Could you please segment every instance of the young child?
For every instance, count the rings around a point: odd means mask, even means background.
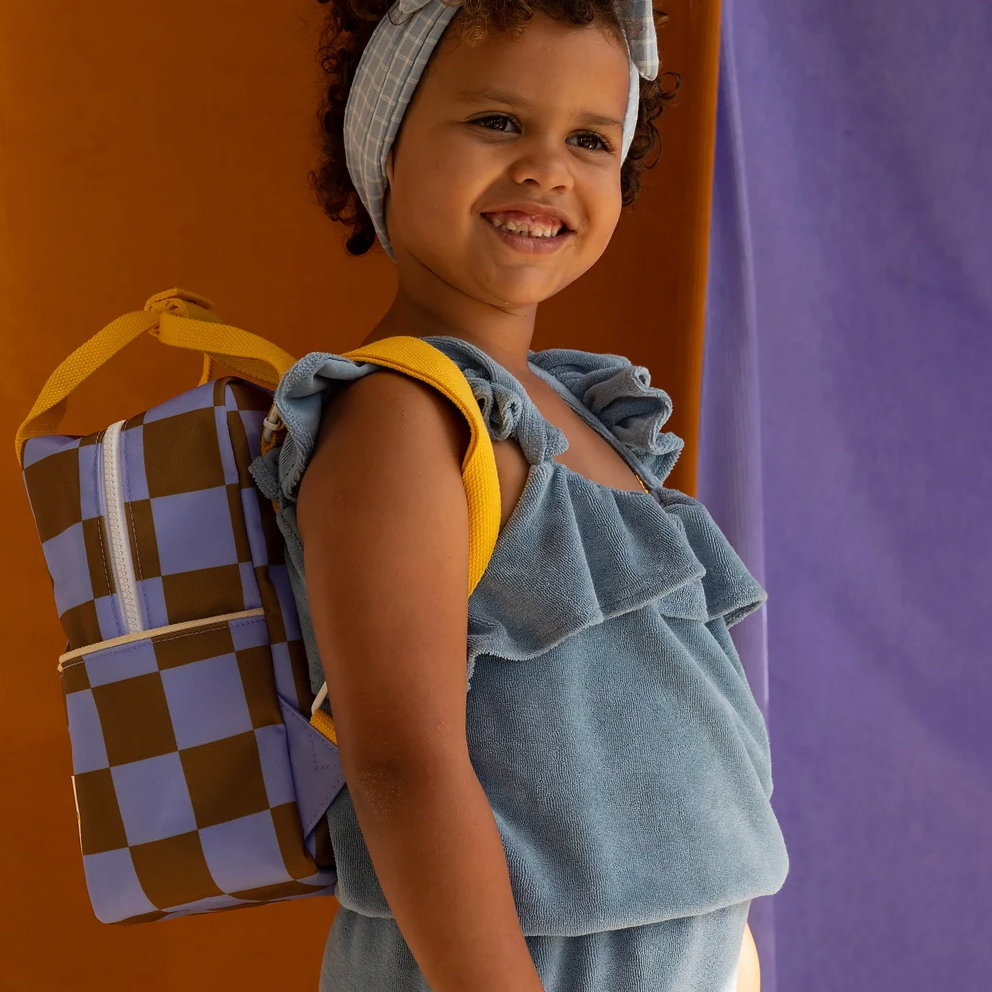
[[[493,439],[501,493],[501,531],[488,569],[467,602],[468,515],[460,468],[470,434],[464,418],[440,392],[404,374],[330,353],[307,354],[283,379],[275,399],[291,431],[278,468],[305,551],[305,590],[297,593],[315,689],[326,681],[347,783],[328,811],[341,902],[324,953],[321,990],[330,992],[734,992],[750,900],[779,890],[788,872],[788,856],[774,813],[767,732],[728,631],[768,598],[699,502],[663,485],[684,443],[661,429],[671,412],[670,397],[625,357],[567,349],[530,350],[537,306],[586,272],[604,252],[657,135],[653,122],[672,95],[659,84],[655,16],[648,0],[468,0],[455,7],[428,0],[332,0],[323,63],[331,81],[322,120],[328,155],[315,179],[325,210],[352,230],[347,250],[362,255],[378,239],[398,268],[399,290],[387,314],[361,343],[410,334],[438,347],[464,371]]]

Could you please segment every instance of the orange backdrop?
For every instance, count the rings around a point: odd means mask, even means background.
[[[6,358],[2,400],[8,424],[0,461],[8,550],[2,588],[7,603],[0,755],[4,813],[0,818],[2,885],[0,987],[13,990],[182,990],[316,988],[323,945],[338,902],[320,899],[130,927],[104,926],[93,917],[85,890],[70,780],[71,760],[56,663],[64,646],[48,575],[13,450],[13,435],[53,368],[75,347],[121,313],[141,308],[150,295],[177,285],[210,297],[224,320],[268,337],[298,357],[312,350],[341,352],[356,346],[387,307],[396,281],[384,254],[354,260],[344,253],[340,230],[322,215],[305,183],[314,164],[319,71],[314,58],[322,9],[315,1],[174,0],[166,6],[96,0],[86,4],[0,4],[0,257],[0,334]],[[661,0],[671,19],[660,36],[663,64],[685,78],[679,103],[662,116],[665,151],[603,259],[587,276],[541,308],[534,349],[561,346],[627,355],[673,396],[674,413],[667,426],[687,441],[668,484],[694,494],[706,255],[715,111],[719,0]],[[143,338],[97,374],[74,397],[60,433],[87,434],[196,385],[201,360]]]

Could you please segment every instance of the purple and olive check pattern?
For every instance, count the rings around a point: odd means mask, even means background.
[[[72,747],[73,779],[86,881],[96,914],[103,922],[140,922],[333,892],[336,878],[325,817],[321,816],[305,839],[298,805],[286,718],[306,724],[312,698],[306,657],[274,509],[256,488],[247,466],[259,453],[262,420],[271,406],[272,392],[236,377],[208,382],[125,422],[121,435],[121,469],[125,517],[145,635],[106,645],[127,633],[115,589],[101,508],[103,431],[81,438],[54,436],[31,438],[24,447],[24,477],[71,657],[62,661],[62,682]],[[200,620],[176,631],[161,628]],[[253,609],[256,615],[226,618]]]

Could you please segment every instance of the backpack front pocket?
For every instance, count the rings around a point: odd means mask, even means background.
[[[258,608],[126,635],[63,654],[59,664],[72,746],[73,784],[87,885],[97,917],[104,922],[136,922],[302,896],[333,893],[336,876],[333,869],[319,869],[303,838],[284,718],[285,707],[298,708],[293,671],[270,647],[263,609]]]

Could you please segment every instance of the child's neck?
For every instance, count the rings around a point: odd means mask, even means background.
[[[401,285],[390,308],[361,344],[366,345],[386,337],[401,335],[420,337],[438,335],[458,337],[478,347],[515,376],[528,374],[527,359],[533,336],[537,304],[519,310],[505,310],[473,299],[447,286],[445,292],[431,294],[412,292]]]

